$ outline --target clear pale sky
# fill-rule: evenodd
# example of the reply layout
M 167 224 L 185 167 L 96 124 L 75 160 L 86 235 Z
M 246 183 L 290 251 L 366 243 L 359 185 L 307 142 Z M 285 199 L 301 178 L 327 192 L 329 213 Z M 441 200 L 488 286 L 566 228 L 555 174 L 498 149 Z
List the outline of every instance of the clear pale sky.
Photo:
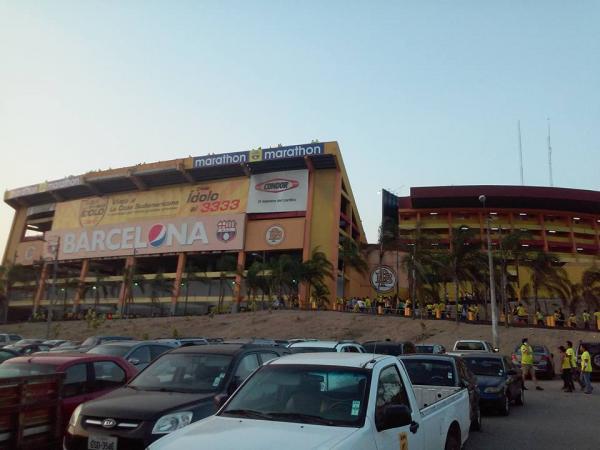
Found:
M 554 175 L 556 186 L 599 190 L 600 177 L 600 2 L 596 1 L 340 1 L 0 1 L 0 190 L 8 189 L 100 169 L 216 152 L 237 151 L 259 146 L 338 140 L 368 237 L 375 241 L 380 217 L 380 187 L 406 195 L 410 186 L 465 184 L 519 184 L 517 120 L 521 119 L 526 185 L 548 185 L 546 122 L 551 117 Z M 0 207 L 0 247 L 3 251 L 12 218 L 12 209 L 3 203 Z

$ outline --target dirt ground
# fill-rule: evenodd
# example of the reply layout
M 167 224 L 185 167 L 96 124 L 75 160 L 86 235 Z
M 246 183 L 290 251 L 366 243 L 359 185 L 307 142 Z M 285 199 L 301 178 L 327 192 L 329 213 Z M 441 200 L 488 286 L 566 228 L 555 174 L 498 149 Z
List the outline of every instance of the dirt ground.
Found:
M 88 328 L 86 321 L 53 322 L 50 334 L 52 338 L 82 340 L 91 335 L 125 335 L 141 339 L 146 338 L 195 336 L 233 338 L 264 338 L 285 339 L 289 338 L 352 339 L 360 342 L 375 339 L 409 340 L 415 342 L 440 343 L 449 349 L 458 338 L 491 340 L 491 329 L 490 325 L 466 324 L 457 324 L 453 321 L 415 320 L 398 317 L 336 312 L 290 311 L 274 311 L 264 312 L 185 317 L 165 318 L 150 318 L 106 321 L 96 329 Z M 558 346 L 568 339 L 576 343 L 580 340 L 600 341 L 600 333 L 570 330 L 523 328 L 506 328 L 500 325 L 499 330 L 501 353 L 509 354 L 524 336 L 528 336 L 531 344 L 547 345 L 556 355 Z M 46 337 L 46 323 L 21 323 L 0 326 L 0 332 L 16 332 L 28 338 Z

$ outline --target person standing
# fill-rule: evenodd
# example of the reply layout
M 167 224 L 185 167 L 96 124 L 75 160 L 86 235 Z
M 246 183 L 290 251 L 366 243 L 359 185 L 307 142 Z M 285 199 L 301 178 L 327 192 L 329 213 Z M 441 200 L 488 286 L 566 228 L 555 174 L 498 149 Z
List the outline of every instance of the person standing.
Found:
M 539 310 L 537 310 L 535 314 L 537 327 L 538 326 L 544 326 L 544 317 L 543 313 Z
M 560 355 L 561 373 L 561 377 L 563 381 L 563 391 L 568 392 L 573 392 L 575 389 L 572 378 L 572 372 L 571 359 L 569 355 L 567 355 L 566 350 L 564 346 L 559 346 Z
M 538 385 L 537 379 L 535 374 L 534 359 L 534 355 L 532 347 L 529 345 L 527 337 L 522 339 L 522 344 L 520 348 L 521 356 L 521 365 L 523 381 L 523 387 L 526 391 L 527 389 L 525 386 L 525 381 L 528 374 L 530 375 L 533 382 L 536 390 L 543 390 L 543 388 Z
M 581 377 L 584 387 L 584 392 L 587 394 L 591 394 L 593 390 L 591 383 L 591 377 L 592 369 L 591 358 L 590 354 L 585 345 L 586 344 L 580 343 L 580 349 L 582 350 L 581 361 Z
M 571 366 L 571 380 L 577 380 L 580 385 L 583 391 L 584 387 L 582 380 L 579 375 L 579 371 L 577 365 L 577 360 L 573 346 L 572 341 L 568 340 L 566 343 L 566 353 L 569 359 Z
M 583 324 L 584 329 L 589 330 L 590 327 L 589 327 L 591 319 L 591 317 L 590 313 L 586 310 L 584 310 L 582 314 Z
M 594 312 L 594 317 L 597 330 L 600 331 L 600 310 Z

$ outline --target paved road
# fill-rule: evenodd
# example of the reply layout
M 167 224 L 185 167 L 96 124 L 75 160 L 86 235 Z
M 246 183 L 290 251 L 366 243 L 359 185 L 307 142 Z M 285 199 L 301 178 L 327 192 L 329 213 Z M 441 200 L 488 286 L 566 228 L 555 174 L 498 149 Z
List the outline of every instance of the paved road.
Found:
M 562 382 L 558 380 L 539 382 L 546 391 L 534 391 L 528 381 L 524 407 L 513 406 L 509 416 L 505 417 L 489 414 L 483 417 L 483 432 L 470 432 L 470 437 L 464 450 L 600 450 L 600 383 L 593 384 L 595 388 L 593 394 L 587 395 L 581 392 L 570 394 L 561 392 Z

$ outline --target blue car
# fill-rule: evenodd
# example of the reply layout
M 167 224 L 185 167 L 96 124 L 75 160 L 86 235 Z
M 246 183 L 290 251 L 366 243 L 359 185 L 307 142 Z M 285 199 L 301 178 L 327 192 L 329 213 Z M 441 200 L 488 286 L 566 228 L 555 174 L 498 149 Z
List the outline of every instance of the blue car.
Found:
M 471 371 L 475 374 L 480 393 L 480 405 L 482 409 L 493 409 L 499 411 L 501 415 L 509 415 L 511 403 L 518 405 L 523 405 L 524 401 L 524 387 L 520 368 L 514 365 L 508 357 L 496 354 L 484 353 L 479 354 L 463 354 L 462 357 Z

